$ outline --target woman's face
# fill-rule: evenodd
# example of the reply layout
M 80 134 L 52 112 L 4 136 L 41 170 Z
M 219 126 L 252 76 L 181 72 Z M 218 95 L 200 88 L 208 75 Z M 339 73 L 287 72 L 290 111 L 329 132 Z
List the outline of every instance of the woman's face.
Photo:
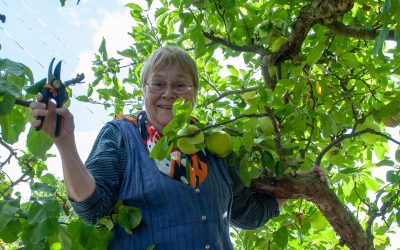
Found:
M 180 68 L 179 62 L 174 64 L 170 64 L 155 70 L 151 72 L 144 88 L 145 109 L 149 120 L 152 125 L 156 127 L 157 130 L 161 132 L 173 117 L 172 112 L 172 107 L 175 100 L 180 97 L 184 98 L 186 102 L 192 102 L 194 99 L 194 86 L 191 90 L 184 94 L 178 94 L 172 89 L 172 85 L 180 85 L 185 84 L 193 86 L 192 77 Z M 167 84 L 167 88 L 161 93 L 155 93 L 151 91 L 149 84 Z

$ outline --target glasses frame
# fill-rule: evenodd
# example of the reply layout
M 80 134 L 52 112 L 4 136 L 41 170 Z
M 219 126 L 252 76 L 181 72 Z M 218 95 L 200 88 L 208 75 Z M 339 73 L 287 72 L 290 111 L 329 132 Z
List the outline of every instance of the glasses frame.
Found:
M 191 84 L 183 83 L 186 85 L 186 89 L 185 92 L 177 91 L 174 87 L 178 85 L 179 84 L 174 83 L 170 84 L 160 81 L 155 81 L 152 83 L 153 82 L 147 82 L 145 85 L 149 86 L 149 89 L 150 93 L 155 94 L 161 94 L 165 93 L 168 88 L 167 86 L 170 86 L 173 93 L 177 94 L 178 95 L 184 95 L 189 93 L 193 88 L 194 87 L 193 84 Z M 153 83 L 160 83 L 165 87 L 162 89 L 158 90 L 152 89 L 152 85 L 153 86 L 157 85 Z

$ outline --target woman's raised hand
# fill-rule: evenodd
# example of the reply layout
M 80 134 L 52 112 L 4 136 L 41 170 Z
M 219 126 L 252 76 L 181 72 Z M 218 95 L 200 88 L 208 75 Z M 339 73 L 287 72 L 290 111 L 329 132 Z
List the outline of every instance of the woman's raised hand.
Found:
M 52 137 L 57 145 L 63 144 L 68 142 L 68 139 L 73 138 L 74 132 L 74 121 L 72 113 L 65 107 L 57 108 L 53 102 L 49 101 L 47 110 L 45 103 L 41 102 L 43 96 L 39 94 L 37 97 L 37 101 L 30 104 L 31 111 L 31 115 L 36 119 L 31 123 L 32 127 L 36 128 L 40 127 L 41 121 L 40 117 L 43 116 L 44 118 L 43 123 L 41 129 L 47 134 Z M 61 119 L 61 126 L 60 135 L 57 137 L 55 136 L 57 115 L 59 115 L 64 119 Z

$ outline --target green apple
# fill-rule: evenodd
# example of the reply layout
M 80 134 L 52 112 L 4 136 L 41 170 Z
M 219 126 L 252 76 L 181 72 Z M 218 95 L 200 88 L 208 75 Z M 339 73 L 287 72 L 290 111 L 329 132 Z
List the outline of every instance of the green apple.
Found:
M 286 40 L 285 38 L 281 36 L 282 37 L 277 38 L 272 44 L 270 49 L 273 53 L 278 51 L 282 46 Z
M 252 105 L 257 105 L 259 102 L 260 97 L 259 96 L 256 91 L 252 91 L 250 92 L 246 92 L 241 95 L 243 99 L 247 104 Z
M 272 78 L 276 78 L 276 67 L 274 66 L 268 66 L 268 71 L 271 79 Z
M 274 129 L 271 119 L 268 117 L 263 117 L 259 119 L 259 126 L 261 130 L 265 136 L 269 136 L 273 133 Z
M 177 142 L 177 146 L 181 152 L 185 153 L 186 154 L 193 154 L 197 152 L 201 149 L 202 149 L 204 142 L 204 135 L 202 131 L 201 131 L 196 134 L 192 136 L 187 136 L 194 133 L 200 129 L 196 126 L 191 124 L 181 129 L 176 134 L 180 137 Z
M 400 162 L 400 146 L 398 146 L 395 152 L 395 158 L 397 162 Z
M 400 120 L 397 120 L 392 117 L 382 117 L 382 119 L 381 120 L 386 127 L 395 127 L 399 125 L 400 121 Z
M 233 148 L 233 143 L 230 134 L 224 131 L 212 131 L 205 139 L 205 145 L 208 150 L 213 154 L 218 157 L 225 157 L 230 154 Z
M 365 133 L 360 135 L 361 140 L 366 144 L 371 145 L 376 143 L 376 142 L 380 137 L 380 136 L 375 134 L 369 133 Z M 379 125 L 369 120 L 363 124 L 359 126 L 358 131 L 368 128 L 370 128 L 378 132 L 380 132 L 380 128 Z

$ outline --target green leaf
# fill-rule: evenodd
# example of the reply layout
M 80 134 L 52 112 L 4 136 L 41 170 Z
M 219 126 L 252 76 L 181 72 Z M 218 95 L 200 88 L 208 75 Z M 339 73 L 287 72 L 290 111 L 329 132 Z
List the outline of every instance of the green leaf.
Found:
M 388 182 L 395 183 L 400 183 L 400 176 L 399 172 L 396 172 L 392 170 L 389 170 L 386 174 L 386 179 Z
M 310 218 L 310 222 L 312 227 L 316 229 L 322 230 L 329 226 L 329 223 L 320 211 L 317 211 L 313 213 L 313 214 Z
M 18 218 L 14 218 L 10 221 L 9 221 L 5 228 L 2 230 L 0 230 L 0 239 L 4 241 L 6 243 L 11 243 L 17 240 L 22 229 L 22 227 L 19 219 Z
M 39 191 L 47 193 L 55 193 L 55 192 L 57 189 L 57 187 L 52 186 L 46 183 L 35 182 L 31 188 L 32 191 Z
M 280 228 L 275 232 L 273 234 L 273 239 L 275 243 L 282 248 L 286 247 L 286 246 L 288 242 L 288 238 L 289 234 L 286 226 L 284 226 Z
M 22 109 L 15 109 L 14 107 L 14 111 L 5 116 L 0 116 L 0 120 L 1 134 L 4 141 L 10 144 L 13 144 L 18 141 L 18 138 L 21 132 L 24 131 L 25 127 L 25 119 L 24 115 L 21 110 Z
M 128 234 L 132 234 L 132 230 L 140 224 L 142 217 L 142 215 L 140 209 L 130 206 L 120 205 L 118 208 L 118 222 L 125 230 Z
M 26 225 L 23 229 L 23 233 L 22 238 L 23 242 L 29 246 L 33 246 L 36 244 L 40 243 L 45 239 L 53 235 L 57 235 L 59 230 L 60 225 L 57 219 L 58 218 L 50 218 L 46 219 L 43 219 L 42 221 L 31 224 Z M 33 247 L 37 249 L 39 247 Z
M 254 141 L 255 137 L 254 133 L 245 133 L 244 135 L 243 133 L 242 141 L 243 145 L 247 151 L 251 151 L 254 144 Z
M 379 54 L 382 54 L 382 49 L 384 43 L 385 43 L 387 36 L 388 38 L 389 32 L 389 27 L 386 25 L 384 25 L 381 30 L 379 34 L 375 40 L 375 44 L 372 50 L 373 54 L 375 57 Z
M 342 187 L 343 192 L 346 197 L 349 197 L 351 193 L 354 188 L 354 183 L 350 178 L 348 181 L 344 181 L 341 187 Z
M 89 98 L 87 97 L 89 96 L 83 95 L 79 96 L 78 96 L 75 98 L 79 101 L 84 102 L 90 102 Z
M 106 46 L 106 41 L 104 37 L 103 36 L 101 44 L 98 51 L 99 51 L 102 57 L 103 62 L 104 61 L 107 61 L 108 60 L 108 56 Z
M 46 83 L 47 82 L 47 78 L 45 78 L 41 79 L 41 80 L 26 88 L 25 89 L 26 92 L 32 94 L 36 95 L 36 93 L 37 95 Z
M 262 165 L 271 171 L 275 172 L 275 161 L 272 155 L 269 151 L 266 151 L 262 153 L 261 156 Z
M 145 249 L 148 250 L 154 250 L 154 249 L 156 245 L 154 244 L 149 246 Z
M 178 122 L 178 120 L 176 119 L 172 119 L 164 128 L 162 132 L 164 136 L 168 136 L 166 137 L 171 138 L 171 140 L 175 138 L 178 130 L 183 127 L 183 124 Z
M 161 160 L 167 157 L 167 156 L 171 151 L 172 147 L 169 146 L 169 144 L 167 136 L 164 136 L 160 138 L 160 139 L 155 145 L 153 149 L 149 155 L 149 157 L 154 159 Z
M 363 179 L 366 186 L 369 190 L 375 191 L 375 192 L 380 190 L 380 185 L 378 183 L 380 182 L 376 179 L 373 179 L 369 176 L 364 176 L 364 178 Z
M 248 154 L 245 154 L 240 160 L 239 176 L 243 183 L 246 187 L 250 187 L 251 181 L 252 179 L 256 178 L 260 175 L 261 171 L 254 166 L 250 160 L 248 156 Z
M 308 66 L 312 67 L 316 62 L 320 59 L 324 52 L 326 47 L 326 39 L 324 35 L 323 34 L 319 37 L 323 37 L 318 41 L 318 43 L 314 48 L 310 49 L 310 52 L 308 53 L 306 62 Z
M 3 92 L 3 94 L 0 94 L 0 116 L 4 116 L 12 112 L 14 105 L 15 105 L 16 97 L 6 92 Z
M 0 71 L 7 71 L 8 74 L 11 74 L 18 77 L 26 75 L 31 82 L 33 82 L 33 80 L 32 71 L 26 66 L 20 63 L 18 63 L 8 59 L 0 59 Z
M 126 50 L 118 51 L 118 55 L 119 54 L 122 56 L 129 58 L 135 58 L 133 57 L 137 56 L 137 54 L 135 50 L 133 49 L 124 49 Z
M 275 168 L 275 173 L 277 176 L 277 178 L 281 178 L 283 176 L 286 169 L 286 167 L 282 161 L 278 161 L 277 163 L 276 161 Z
M 174 120 L 175 118 L 179 124 L 181 124 L 189 121 L 192 111 L 193 107 L 191 102 L 185 102 L 184 98 L 180 97 L 174 101 L 172 109 L 173 116 Z
M 96 223 L 97 225 L 101 225 L 105 226 L 108 230 L 112 230 L 112 229 L 114 226 L 112 219 L 108 216 L 107 216 L 100 218 Z
M 52 218 L 56 218 L 59 216 L 60 212 L 60 206 L 56 200 L 48 200 L 42 204 L 38 202 L 33 202 L 28 210 L 27 221 L 28 224 L 41 223 L 46 220 Z
M 195 57 L 198 58 L 202 56 L 206 53 L 206 43 L 205 38 L 202 33 L 202 29 L 200 25 L 196 25 L 196 28 L 191 31 L 190 34 L 190 38 L 193 42 L 195 44 L 195 48 L 194 53 Z
M 42 131 L 36 131 L 36 129 L 32 128 L 31 128 L 28 134 L 27 139 L 27 146 L 31 153 L 44 160 L 47 159 L 47 151 L 50 149 L 54 142 L 53 139 Z
M 378 167 L 381 166 L 393 166 L 394 164 L 395 163 L 391 160 L 385 159 L 386 160 L 381 160 L 380 162 L 376 164 Z
M 229 11 L 230 10 L 234 9 L 237 5 L 237 0 L 221 0 L 220 2 L 222 7 L 227 10 Z
M 8 200 L 10 201 L 4 200 L 0 200 L 0 219 L 1 217 L 0 224 L 0 231 L 1 231 L 6 228 L 7 224 L 16 217 L 15 216 L 16 212 L 20 209 L 19 204 L 19 200 L 17 199 L 13 200 Z
M 143 9 L 138 5 L 134 3 L 129 3 L 124 6 L 127 7 L 133 10 L 140 11 L 138 12 L 143 12 Z

